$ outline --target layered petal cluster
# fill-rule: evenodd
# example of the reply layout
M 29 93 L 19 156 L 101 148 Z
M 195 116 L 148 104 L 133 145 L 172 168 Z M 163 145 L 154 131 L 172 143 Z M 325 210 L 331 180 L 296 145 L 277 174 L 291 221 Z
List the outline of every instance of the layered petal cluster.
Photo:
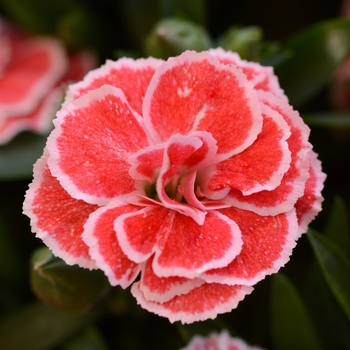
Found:
M 234 309 L 243 298 L 253 290 L 253 286 L 267 275 L 276 272 L 288 261 L 297 240 L 321 208 L 321 191 L 325 177 L 320 164 L 308 141 L 309 129 L 289 104 L 271 68 L 241 60 L 237 54 L 219 49 L 198 53 L 189 51 L 165 61 L 152 58 L 134 60 L 125 58 L 115 61 L 107 61 L 105 65 L 87 74 L 84 80 L 69 87 L 65 101 L 54 122 L 55 127 L 48 139 L 45 151 L 34 167 L 34 179 L 26 195 L 23 212 L 31 218 L 32 229 L 54 253 L 68 263 L 103 270 L 112 285 L 126 288 L 131 285 L 131 292 L 143 308 L 167 318 L 172 322 L 179 320 L 185 323 L 211 318 Z
M 49 132 L 52 127 L 52 119 L 58 109 L 63 97 L 63 85 L 81 80 L 87 72 L 95 67 L 95 58 L 90 52 L 82 51 L 68 55 L 60 42 L 52 38 L 44 37 L 34 37 L 19 31 L 0 17 L 0 144 L 5 144 L 21 131 L 27 130 L 44 134 Z
M 189 343 L 186 347 L 179 349 L 182 350 L 263 350 L 259 347 L 249 345 L 241 339 L 236 337 L 231 337 L 229 333 L 225 330 L 220 333 L 213 332 L 209 336 L 205 337 L 197 335 L 192 338 Z

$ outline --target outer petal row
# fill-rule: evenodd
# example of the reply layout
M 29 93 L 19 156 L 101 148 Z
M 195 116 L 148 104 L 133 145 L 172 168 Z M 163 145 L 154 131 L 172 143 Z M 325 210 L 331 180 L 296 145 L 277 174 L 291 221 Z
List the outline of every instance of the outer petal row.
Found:
M 238 303 L 248 294 L 252 292 L 253 288 L 246 286 L 235 286 L 223 285 L 215 283 L 210 284 L 206 283 L 192 290 L 186 294 L 177 296 L 166 302 L 162 303 L 153 302 L 146 299 L 140 289 L 140 282 L 135 282 L 131 288 L 131 292 L 141 307 L 158 315 L 168 318 L 171 322 L 180 321 L 183 323 L 190 323 L 198 321 L 202 321 L 208 319 L 213 319 L 219 314 L 228 312 L 237 307 Z
M 174 135 L 179 133 L 185 135 L 197 130 L 209 131 L 217 142 L 218 150 L 217 161 L 229 158 L 232 154 L 237 154 L 254 142 L 262 126 L 262 119 L 260 105 L 252 86 L 247 80 L 244 74 L 236 67 L 221 64 L 207 52 L 198 53 L 187 51 L 178 57 L 171 58 L 159 67 L 151 80 L 145 96 L 143 107 L 143 114 L 147 128 L 155 142 L 164 142 Z
M 227 199 L 235 207 L 247 210 L 251 210 L 260 215 L 276 215 L 291 210 L 294 206 L 297 200 L 303 195 L 306 181 L 309 176 L 309 154 L 311 147 L 308 141 L 309 129 L 302 120 L 298 113 L 287 103 L 266 92 L 259 92 L 259 97 L 261 101 L 283 116 L 289 126 L 291 131 L 291 135 L 287 140 L 292 159 L 288 170 L 283 177 L 281 183 L 276 189 L 269 191 L 265 190 L 245 196 L 240 191 L 232 189 Z
M 50 155 L 48 162 L 52 172 L 58 179 L 67 192 L 74 198 L 83 200 L 89 203 L 101 205 L 108 203 L 111 199 L 129 194 L 136 190 L 136 184 L 129 174 L 130 164 L 128 160 L 132 154 L 136 153 L 139 149 L 147 147 L 149 143 L 146 133 L 140 124 L 142 120 L 140 116 L 130 108 L 121 90 L 107 84 L 100 88 L 89 92 L 80 98 L 64 106 L 57 114 L 57 118 L 54 122 L 55 128 L 48 139 L 47 145 Z
M 154 74 L 156 68 L 160 66 L 164 61 L 159 59 L 151 58 L 134 60 L 127 58 L 122 58 L 115 62 L 113 61 L 107 60 L 105 65 L 88 73 L 83 81 L 69 86 L 65 102 L 67 103 L 83 95 L 87 92 L 98 88 L 106 84 L 119 88 L 123 91 L 129 104 L 138 114 L 142 115 L 142 105 L 144 96 L 149 84 L 150 80 Z
M 56 178 L 52 176 L 47 166 L 48 153 L 46 149 L 44 154 L 36 163 L 34 167 L 34 181 L 30 186 L 26 194 L 26 199 L 23 206 L 23 212 L 31 218 L 31 224 L 33 232 L 37 232 L 37 237 L 42 239 L 45 244 L 50 248 L 55 255 L 61 258 L 68 264 L 77 264 L 82 267 L 95 268 L 95 263 L 90 257 L 88 247 L 82 240 L 83 226 L 90 214 L 97 209 L 97 205 L 92 205 L 72 198 L 60 185 Z

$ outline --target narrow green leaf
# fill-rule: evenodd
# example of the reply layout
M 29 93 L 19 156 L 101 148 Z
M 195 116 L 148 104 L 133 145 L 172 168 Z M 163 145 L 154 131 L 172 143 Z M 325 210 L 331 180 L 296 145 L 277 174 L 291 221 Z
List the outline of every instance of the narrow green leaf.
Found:
M 343 199 L 339 196 L 335 196 L 329 219 L 328 220 L 324 230 L 324 234 L 329 238 L 343 250 L 345 254 L 350 254 L 350 246 L 349 221 L 347 208 L 345 203 Z
M 158 0 L 159 2 L 163 17 L 174 17 L 174 16 L 188 19 L 197 23 L 204 25 L 206 22 L 206 6 L 205 1 L 201 0 L 190 0 L 192 1 L 184 0 L 179 0 L 175 1 L 171 0 Z
M 318 92 L 328 81 L 334 71 L 344 60 L 350 52 L 350 20 L 344 19 L 336 19 L 316 24 L 310 28 L 294 36 L 283 45 L 283 49 L 291 51 L 290 59 L 286 60 L 276 67 L 275 71 L 279 78 L 282 87 L 285 91 L 293 106 L 299 107 Z
M 0 343 L 2 349 L 11 350 L 17 350 L 21 349 L 30 350 L 40 350 L 51 349 L 59 344 L 65 339 L 71 336 L 79 330 L 85 327 L 97 315 L 89 314 L 82 316 L 74 316 L 66 314 L 39 302 L 35 302 L 24 307 L 8 315 L 0 320 Z
M 350 113 L 342 112 L 338 112 L 332 111 L 330 112 L 322 112 L 303 114 L 302 116 L 304 120 L 308 125 L 313 126 L 332 129 L 343 128 L 350 128 Z
M 322 349 L 322 347 L 306 309 L 304 303 L 295 287 L 287 277 L 280 273 L 272 276 L 270 308 L 271 307 L 270 317 L 271 327 L 271 336 L 274 350 L 280 350 L 311 349 L 315 350 Z
M 38 158 L 42 155 L 46 142 L 47 136 L 39 136 L 25 131 L 17 136 L 9 143 L 0 147 L 0 181 L 18 180 L 21 179 L 31 178 L 32 175 L 33 165 Z
M 342 249 L 328 238 L 312 229 L 308 229 L 307 235 L 315 254 L 324 276 L 333 294 L 342 308 L 344 312 L 350 320 L 350 261 Z

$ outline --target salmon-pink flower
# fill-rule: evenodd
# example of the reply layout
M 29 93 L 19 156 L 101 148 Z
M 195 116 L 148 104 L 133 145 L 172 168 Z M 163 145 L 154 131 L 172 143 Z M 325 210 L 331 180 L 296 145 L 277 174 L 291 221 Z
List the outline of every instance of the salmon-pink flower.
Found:
M 14 136 L 22 131 L 27 130 L 43 134 L 48 133 L 52 126 L 52 119 L 59 107 L 63 96 L 63 84 L 81 80 L 87 72 L 95 67 L 95 58 L 90 52 L 82 51 L 68 56 L 62 44 L 55 39 L 47 37 L 34 37 L 19 31 L 0 17 L 0 145 L 10 141 Z
M 308 141 L 309 129 L 289 104 L 271 68 L 243 61 L 235 53 L 214 49 L 200 53 L 189 51 L 165 61 L 152 58 L 134 60 L 125 58 L 107 64 L 89 73 L 82 82 L 70 86 L 65 101 L 54 122 L 55 128 L 49 137 L 44 154 L 34 167 L 34 179 L 26 196 L 24 211 L 31 219 L 32 229 L 54 253 L 68 263 L 103 270 L 111 284 L 126 288 L 132 284 L 131 292 L 143 308 L 174 321 L 179 320 L 186 323 L 213 318 L 236 307 L 243 298 L 253 290 L 252 286 L 269 274 L 276 272 L 288 261 L 296 241 L 320 209 L 324 173 Z
M 192 338 L 189 343 L 186 347 L 179 349 L 182 350 L 263 350 L 259 347 L 249 345 L 241 339 L 236 337 L 231 337 L 227 331 L 223 331 L 219 334 L 213 331 L 209 336 L 205 337 L 197 335 Z

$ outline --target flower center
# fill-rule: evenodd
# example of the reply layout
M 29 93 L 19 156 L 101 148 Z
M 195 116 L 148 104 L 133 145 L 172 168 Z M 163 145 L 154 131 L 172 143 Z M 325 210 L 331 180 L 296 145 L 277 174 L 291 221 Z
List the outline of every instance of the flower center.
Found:
M 217 151 L 216 143 L 210 133 L 197 131 L 187 136 L 181 135 L 174 135 L 165 143 L 154 146 L 150 146 L 146 149 L 140 151 L 129 160 L 132 164 L 130 174 L 135 180 L 139 180 L 140 187 L 143 187 L 143 194 L 140 193 L 140 197 L 157 204 L 191 217 L 199 224 L 203 224 L 208 208 L 213 209 L 217 207 L 228 207 L 227 203 L 220 202 L 216 205 L 211 201 L 210 206 L 203 205 L 202 198 L 197 198 L 196 191 L 197 184 L 196 182 L 197 172 L 213 163 Z

